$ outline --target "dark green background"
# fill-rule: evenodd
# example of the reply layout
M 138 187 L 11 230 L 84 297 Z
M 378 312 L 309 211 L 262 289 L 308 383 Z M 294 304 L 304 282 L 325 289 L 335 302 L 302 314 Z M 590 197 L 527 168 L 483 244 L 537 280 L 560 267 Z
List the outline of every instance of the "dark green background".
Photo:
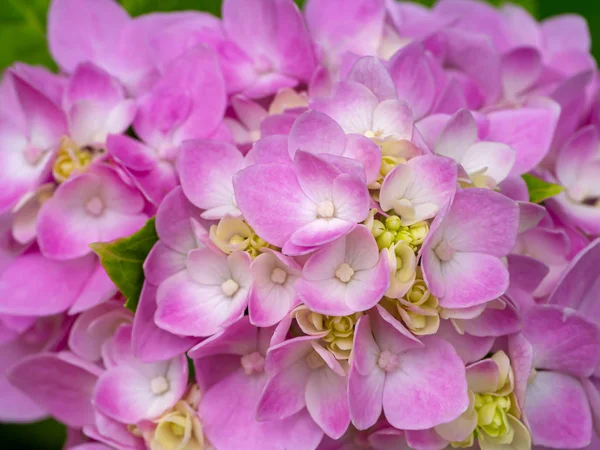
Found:
M 41 64 L 55 68 L 50 58 L 45 40 L 45 20 L 47 8 L 50 0 L 0 0 L 0 71 L 18 60 L 34 64 Z M 51 419 L 37 424 L 23 425 L 0 425 L 0 447 L 8 449 L 60 449 L 65 438 L 65 429 Z M 594 43 L 593 52 L 597 59 L 600 55 L 600 5 L 593 0 L 519 0 L 514 2 L 522 5 L 539 19 L 562 13 L 577 13 L 582 15 L 588 20 Z M 133 16 L 156 10 L 166 11 L 190 9 L 197 9 L 219 14 L 221 0 L 119 0 Z M 431 0 L 423 0 L 418 2 L 429 5 L 435 3 Z M 502 4 L 504 1 L 490 0 L 494 4 Z

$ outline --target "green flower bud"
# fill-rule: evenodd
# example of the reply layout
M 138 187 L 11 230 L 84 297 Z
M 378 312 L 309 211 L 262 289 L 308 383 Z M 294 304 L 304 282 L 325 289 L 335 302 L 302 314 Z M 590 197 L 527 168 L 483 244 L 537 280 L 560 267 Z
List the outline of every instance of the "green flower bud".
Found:
M 400 218 L 398 216 L 392 215 L 388 217 L 387 217 L 385 221 L 385 225 L 388 230 L 393 231 L 397 231 L 402 227 L 402 223 Z
M 376 238 L 377 243 L 380 250 L 390 247 L 394 241 L 394 235 L 391 231 L 386 231 Z
M 375 219 L 373 222 L 372 229 L 372 233 L 375 238 L 377 238 L 383 233 L 386 231 L 386 227 L 384 225 L 381 221 Z

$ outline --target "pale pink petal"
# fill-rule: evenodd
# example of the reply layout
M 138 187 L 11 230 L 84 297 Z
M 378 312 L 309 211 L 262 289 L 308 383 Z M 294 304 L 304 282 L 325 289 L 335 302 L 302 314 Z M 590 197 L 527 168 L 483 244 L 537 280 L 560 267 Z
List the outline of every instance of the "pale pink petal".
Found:
M 383 408 L 387 419 L 395 427 L 401 429 L 413 429 L 418 430 L 430 428 L 441 423 L 448 422 L 457 418 L 467 409 L 469 402 L 466 379 L 462 362 L 451 345 L 436 337 L 428 337 L 424 341 L 425 347 L 421 349 L 410 350 L 399 356 L 401 369 L 387 372 L 383 395 Z M 412 404 L 411 408 L 405 407 Z
M 393 80 L 396 90 L 399 99 L 405 101 L 411 108 L 414 114 L 416 120 L 420 119 L 428 113 L 432 107 L 435 99 L 435 80 L 431 69 L 425 56 L 422 44 L 418 42 L 414 42 L 404 47 L 392 56 L 388 64 L 388 69 Z
M 313 419 L 323 430 L 327 435 L 335 439 L 340 438 L 349 426 L 350 422 L 350 416 L 348 406 L 348 379 L 335 373 L 326 366 L 318 370 L 314 370 L 309 376 L 306 388 L 306 392 L 305 396 L 307 409 Z
M 363 134 L 368 131 L 377 132 L 373 128 L 373 117 L 374 111 L 379 102 L 376 96 L 365 86 L 356 82 L 342 81 L 336 85 L 331 98 L 327 99 L 317 99 L 312 101 L 310 105 L 311 108 L 326 114 L 339 123 L 345 133 L 350 133 Z
M 315 154 L 326 153 L 340 156 L 344 151 L 346 139 L 344 132 L 338 123 L 326 114 L 316 111 L 307 111 L 298 117 L 291 129 L 289 135 L 288 146 L 289 154 L 293 158 L 297 150 L 301 150 Z
M 383 64 L 378 58 L 371 56 L 365 56 L 356 62 L 347 76 L 348 80 L 357 82 L 364 85 L 372 91 L 380 101 L 396 98 L 396 90 L 392 79 L 389 72 Z M 407 100 L 401 97 L 400 98 L 405 101 Z
M 528 387 L 525 405 L 525 412 L 533 441 L 538 445 L 559 448 L 582 448 L 587 446 L 590 442 L 592 434 L 592 419 L 589 405 L 583 388 L 578 380 L 568 375 L 555 372 L 538 372 Z
M 239 215 L 239 210 L 236 206 L 232 181 L 234 174 L 243 168 L 243 157 L 239 150 L 230 144 L 222 142 L 203 140 L 184 142 L 178 164 L 183 192 L 192 203 L 199 208 L 206 210 L 201 216 L 208 219 L 220 219 L 225 212 L 234 215 Z
M 247 168 L 239 172 L 234 178 L 234 185 L 237 203 L 244 217 L 257 234 L 270 243 L 281 247 L 297 229 L 313 221 L 315 217 L 313 203 L 305 196 L 300 187 L 293 167 L 276 164 L 258 164 Z

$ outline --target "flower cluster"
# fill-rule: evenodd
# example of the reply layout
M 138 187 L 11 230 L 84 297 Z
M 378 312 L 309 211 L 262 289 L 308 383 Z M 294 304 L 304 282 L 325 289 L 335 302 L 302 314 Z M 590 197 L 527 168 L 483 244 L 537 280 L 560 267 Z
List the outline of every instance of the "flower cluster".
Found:
M 478 448 L 482 450 L 598 448 L 600 428 L 600 81 L 585 20 L 568 14 L 538 23 L 522 8 L 508 4 L 499 10 L 473 0 L 442 0 L 432 9 L 390 0 L 308 0 L 302 12 L 292 0 L 224 0 L 221 19 L 199 12 L 158 13 L 132 18 L 113 0 L 52 0 L 49 13 L 49 46 L 61 73 L 17 63 L 3 74 L 0 94 L 0 421 L 25 422 L 51 416 L 69 426 L 68 448 L 83 450 L 116 449 L 188 450 L 309 450 Z M 155 226 L 156 235 L 146 256 L 114 259 L 112 268 L 92 250 L 112 240 L 138 252 L 145 240 L 135 231 Z M 131 266 L 143 264 L 143 277 L 128 276 Z

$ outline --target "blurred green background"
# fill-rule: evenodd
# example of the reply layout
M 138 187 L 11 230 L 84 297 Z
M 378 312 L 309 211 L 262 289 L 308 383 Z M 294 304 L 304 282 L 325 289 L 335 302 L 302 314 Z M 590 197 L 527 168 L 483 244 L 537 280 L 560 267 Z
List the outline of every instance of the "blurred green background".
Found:
M 0 0 L 0 71 L 16 61 L 22 61 L 32 64 L 40 64 L 55 68 L 48 52 L 45 37 L 45 26 L 47 9 L 50 0 Z M 36 424 L 20 425 L 0 424 L 0 448 L 9 450 L 42 449 L 54 450 L 62 448 L 66 433 L 65 428 L 50 419 Z M 563 13 L 577 13 L 583 15 L 588 21 L 592 35 L 592 40 L 595 44 L 592 50 L 597 60 L 600 56 L 600 3 L 594 0 L 571 0 L 567 2 L 563 0 L 517 0 L 512 2 L 523 6 L 539 19 Z M 207 11 L 219 15 L 221 0 L 118 0 L 132 15 L 138 15 L 153 11 L 167 11 L 191 9 Z M 418 3 L 432 5 L 435 0 L 422 0 Z M 504 1 L 490 0 L 488 2 L 498 5 L 505 3 Z M 304 0 L 297 0 L 301 5 Z

